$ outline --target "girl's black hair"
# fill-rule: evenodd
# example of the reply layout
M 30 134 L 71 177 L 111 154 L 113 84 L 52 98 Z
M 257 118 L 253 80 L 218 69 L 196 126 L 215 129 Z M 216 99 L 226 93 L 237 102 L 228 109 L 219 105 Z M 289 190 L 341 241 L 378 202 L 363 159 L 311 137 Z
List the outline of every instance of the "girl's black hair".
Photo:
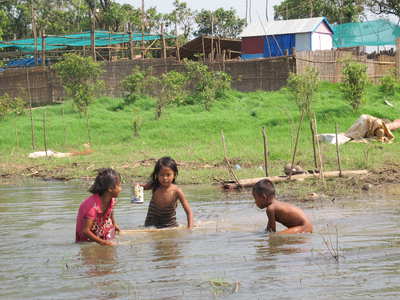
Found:
M 90 188 L 89 191 L 93 194 L 97 194 L 102 195 L 110 188 L 114 188 L 117 184 L 121 182 L 121 178 L 120 174 L 116 171 L 110 168 L 104 168 L 96 170 L 98 173 L 93 184 Z
M 150 182 L 149 182 L 152 189 L 154 191 L 160 186 L 160 182 L 158 180 L 158 175 L 161 170 L 163 167 L 167 167 L 171 169 L 174 173 L 175 177 L 174 175 L 173 183 L 175 183 L 175 178 L 177 177 L 178 173 L 178 169 L 176 161 L 170 157 L 166 156 L 159 159 L 156 163 L 153 171 L 150 177 Z

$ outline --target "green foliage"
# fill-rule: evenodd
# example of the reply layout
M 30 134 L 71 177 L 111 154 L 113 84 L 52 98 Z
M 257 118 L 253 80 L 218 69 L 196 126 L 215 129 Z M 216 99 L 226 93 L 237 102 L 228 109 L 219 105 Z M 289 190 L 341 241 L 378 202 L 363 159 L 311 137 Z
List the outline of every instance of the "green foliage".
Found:
M 290 73 L 287 84 L 288 89 L 291 93 L 298 107 L 300 112 L 304 111 L 307 116 L 311 117 L 313 111 L 312 106 L 315 96 L 315 94 L 319 86 L 319 80 L 318 73 L 315 69 L 311 68 L 307 68 L 304 74 L 298 74 Z
M 245 19 L 242 19 L 236 15 L 235 9 L 231 8 L 228 11 L 222 8 L 218 8 L 218 9 L 214 11 L 203 9 L 195 15 L 195 19 L 198 26 L 198 30 L 193 34 L 197 36 L 200 35 L 208 35 L 212 34 L 216 36 L 232 38 L 236 38 L 242 32 L 243 28 L 246 23 Z
M 338 23 L 357 22 L 364 10 L 364 6 L 365 0 L 312 0 L 308 1 L 298 0 L 284 0 L 278 5 L 274 5 L 275 19 L 290 19 L 305 18 L 321 16 L 326 16 L 330 23 Z
M 80 113 L 87 113 L 87 108 L 94 98 L 103 87 L 103 82 L 98 79 L 103 71 L 101 64 L 93 61 L 91 57 L 84 57 L 74 54 L 65 54 L 62 61 L 56 63 L 53 67 L 62 82 L 68 96 L 72 98 L 76 107 Z
M 368 77 L 366 71 L 368 67 L 364 64 L 359 63 L 352 61 L 345 61 L 345 63 L 343 70 L 342 69 L 343 77 L 341 86 L 341 90 L 345 98 L 351 105 L 354 111 L 358 111 L 358 110 L 364 102 L 364 98 L 363 98 L 368 81 Z
M 393 72 L 381 78 L 380 82 L 380 86 L 379 88 L 381 92 L 390 96 L 393 96 L 399 88 L 400 85 L 398 80 L 397 80 L 395 75 Z
M 11 114 L 20 115 L 24 113 L 24 110 L 26 106 L 26 102 L 22 99 L 17 97 L 15 98 L 10 97 L 7 93 L 1 96 L 0 97 L 0 119 L 4 119 L 6 116 Z
M 175 102 L 176 103 L 182 102 L 182 99 L 188 94 L 184 88 L 187 80 L 185 75 L 181 73 L 175 71 L 171 71 L 163 74 L 158 80 L 158 86 L 160 87 L 157 94 L 156 113 L 156 120 L 160 119 L 162 112 L 167 105 Z
M 230 75 L 224 72 L 214 72 L 209 70 L 208 67 L 200 62 L 186 60 L 184 61 L 187 72 L 189 89 L 192 90 L 190 99 L 195 103 L 201 103 L 206 110 L 210 110 L 213 102 L 224 97 L 226 92 L 226 91 L 230 89 L 231 79 Z
M 141 70 L 137 65 L 133 70 L 131 75 L 128 75 L 121 83 L 125 96 L 124 95 L 125 104 L 130 104 L 134 103 L 137 99 L 146 94 L 146 88 L 149 84 L 148 81 L 151 80 L 149 73 Z

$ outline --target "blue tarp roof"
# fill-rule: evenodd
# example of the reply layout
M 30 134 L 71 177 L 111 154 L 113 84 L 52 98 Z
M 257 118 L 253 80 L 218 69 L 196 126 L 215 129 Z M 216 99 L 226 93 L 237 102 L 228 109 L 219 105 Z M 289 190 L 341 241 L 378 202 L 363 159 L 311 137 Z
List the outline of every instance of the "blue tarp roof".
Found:
M 49 36 L 45 38 L 46 47 L 45 51 L 64 48 L 69 46 L 74 47 L 91 46 L 90 32 L 85 32 L 81 33 L 56 36 Z M 95 31 L 95 47 L 104 46 L 116 44 L 127 43 L 129 42 L 129 33 L 115 33 L 103 31 Z M 34 39 L 29 39 L 6 41 L 0 41 L 0 48 L 11 47 L 15 47 L 24 52 L 32 52 L 35 50 Z M 144 34 L 143 39 L 146 41 L 161 39 L 161 35 Z M 142 39 L 142 33 L 132 33 L 132 41 L 141 41 Z M 42 51 L 42 38 L 37 38 L 37 50 Z M 174 38 L 174 36 L 169 35 L 165 35 L 164 38 Z

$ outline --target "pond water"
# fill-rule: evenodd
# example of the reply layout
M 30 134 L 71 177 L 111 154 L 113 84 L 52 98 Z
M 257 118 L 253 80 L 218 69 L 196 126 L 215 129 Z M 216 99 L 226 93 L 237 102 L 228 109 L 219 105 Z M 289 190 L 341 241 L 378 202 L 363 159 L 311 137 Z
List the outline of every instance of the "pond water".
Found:
M 304 209 L 313 221 L 315 232 L 311 234 L 284 236 L 268 235 L 264 231 L 267 222 L 265 212 L 256 208 L 249 192 L 223 192 L 216 187 L 206 186 L 181 186 L 190 201 L 197 226 L 191 233 L 183 229 L 152 232 L 139 232 L 126 234 L 118 237 L 118 245 L 114 247 L 103 247 L 94 243 L 74 244 L 74 236 L 76 211 L 81 201 L 88 196 L 86 183 L 34 182 L 21 185 L 0 185 L 0 222 L 3 234 L 3 241 L 0 245 L 0 295 L 2 299 L 227 299 L 311 299 L 333 299 L 398 298 L 400 294 L 400 243 L 399 236 L 400 210 L 396 196 L 374 196 L 366 194 L 359 194 L 353 197 L 317 200 L 312 202 L 290 202 Z M 145 194 L 146 203 L 141 205 L 129 203 L 130 191 L 126 186 L 119 198 L 115 212 L 116 218 L 122 229 L 136 229 L 143 224 L 150 194 Z M 178 220 L 186 225 L 186 219 L 182 208 L 178 207 Z

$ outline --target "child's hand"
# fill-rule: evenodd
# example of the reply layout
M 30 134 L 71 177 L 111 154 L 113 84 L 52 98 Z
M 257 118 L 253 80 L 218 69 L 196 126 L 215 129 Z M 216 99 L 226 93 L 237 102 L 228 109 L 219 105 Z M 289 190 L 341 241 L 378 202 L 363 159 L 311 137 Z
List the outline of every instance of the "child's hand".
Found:
M 115 224 L 114 227 L 115 225 L 115 232 L 119 234 L 121 231 L 119 225 Z
M 102 241 L 101 245 L 106 246 L 115 246 L 116 244 L 115 242 L 108 240 L 103 240 L 103 243 Z

